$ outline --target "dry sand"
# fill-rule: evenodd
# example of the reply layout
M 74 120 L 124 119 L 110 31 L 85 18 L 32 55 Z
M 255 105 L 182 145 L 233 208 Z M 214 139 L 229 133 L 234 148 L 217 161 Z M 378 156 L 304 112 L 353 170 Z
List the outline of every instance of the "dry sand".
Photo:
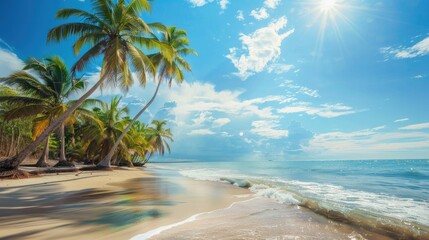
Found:
M 234 187 L 227 184 L 193 181 L 173 174 L 169 176 L 156 176 L 150 171 L 138 169 L 128 169 L 124 170 L 72 173 L 64 173 L 19 180 L 0 180 L 0 239 L 128 239 L 136 235 L 161 226 L 181 221 L 197 213 L 227 207 L 233 202 L 249 197 L 247 190 Z

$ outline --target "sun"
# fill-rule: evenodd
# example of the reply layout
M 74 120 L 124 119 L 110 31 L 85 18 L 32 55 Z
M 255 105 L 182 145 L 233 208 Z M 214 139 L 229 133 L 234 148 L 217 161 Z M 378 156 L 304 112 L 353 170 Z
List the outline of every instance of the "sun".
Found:
M 320 10 L 324 12 L 329 12 L 333 10 L 337 7 L 337 4 L 336 0 L 322 0 L 320 3 Z
M 312 17 L 311 22 L 308 26 L 319 26 L 319 30 L 316 39 L 315 43 L 316 43 L 314 51 L 315 53 L 322 52 L 325 38 L 332 40 L 332 36 L 334 35 L 338 42 L 338 47 L 342 49 L 347 49 L 344 47 L 343 28 L 347 28 L 349 33 L 350 29 L 351 30 L 359 35 L 357 30 L 349 16 L 353 15 L 352 12 L 356 10 L 361 10 L 361 8 L 350 3 L 352 1 L 342 0 L 308 0 L 304 1 L 307 6 L 307 14 Z M 321 56 L 316 54 L 315 54 L 315 56 Z

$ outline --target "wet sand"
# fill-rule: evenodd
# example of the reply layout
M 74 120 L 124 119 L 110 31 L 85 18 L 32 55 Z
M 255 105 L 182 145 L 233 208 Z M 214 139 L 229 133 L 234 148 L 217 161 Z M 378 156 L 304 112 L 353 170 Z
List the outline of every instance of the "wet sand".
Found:
M 197 213 L 226 207 L 238 200 L 244 199 L 249 196 L 247 190 L 234 187 L 226 184 L 212 183 L 203 183 L 187 179 L 166 171 L 160 176 L 151 171 L 138 169 L 130 169 L 104 172 L 63 173 L 27 179 L 0 181 L 0 239 L 128 239 L 136 235 L 161 226 L 181 221 Z
M 225 209 L 220 209 L 209 213 L 201 214 L 194 219 L 156 234 L 150 234 L 137 236 L 132 240 L 145 239 L 149 236 L 154 239 L 244 239 L 316 239 L 373 239 L 382 240 L 390 238 L 370 232 L 355 228 L 351 226 L 334 222 L 327 219 L 308 210 L 283 204 L 278 203 L 270 199 L 260 197 L 256 197 L 248 200 L 235 203 L 230 207 Z

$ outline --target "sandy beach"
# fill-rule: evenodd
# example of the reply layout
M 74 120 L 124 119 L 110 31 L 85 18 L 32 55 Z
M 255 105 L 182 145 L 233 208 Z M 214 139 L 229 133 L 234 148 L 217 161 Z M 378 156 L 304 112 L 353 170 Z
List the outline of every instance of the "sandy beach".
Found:
M 389 239 L 389 238 L 331 221 L 308 210 L 295 206 L 278 203 L 270 199 L 255 196 L 248 190 L 225 183 L 193 180 L 184 177 L 172 170 L 123 169 L 123 170 L 55 174 L 19 180 L 0 180 L 0 239 L 149 239 L 307 239 Z
M 229 206 L 233 202 L 248 197 L 248 191 L 225 184 L 205 183 L 169 176 L 156 176 L 151 171 L 136 169 L 127 169 L 101 172 L 64 173 L 17 180 L 0 180 L 0 239 L 128 239 L 136 235 L 161 226 L 181 221 L 194 214 L 213 210 Z

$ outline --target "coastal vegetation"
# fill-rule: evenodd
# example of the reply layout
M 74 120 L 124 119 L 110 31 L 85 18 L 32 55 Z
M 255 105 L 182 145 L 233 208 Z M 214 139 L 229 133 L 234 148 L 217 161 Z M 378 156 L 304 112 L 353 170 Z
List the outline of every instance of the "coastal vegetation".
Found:
M 74 39 L 73 52 L 78 58 L 69 71 L 63 60 L 58 56 L 52 56 L 41 59 L 32 58 L 27 61 L 23 69 L 8 76 L 0 76 L 0 128 L 1 134 L 0 157 L 6 158 L 0 161 L 0 173 L 4 176 L 25 176 L 26 174 L 18 169 L 25 159 L 37 157 L 36 167 L 48 167 L 48 159 L 58 159 L 56 166 L 74 166 L 74 161 L 95 164 L 100 168 L 110 168 L 111 164 L 132 166 L 145 164 L 156 153 L 163 154 L 170 151 L 169 142 L 173 142 L 173 136 L 165 120 L 153 120 L 149 123 L 140 122 L 139 118 L 155 99 L 161 83 L 165 81 L 171 86 L 173 81 L 179 84 L 184 80 L 184 71 L 192 71 L 184 56 L 197 53 L 190 48 L 186 32 L 173 26 L 167 27 L 160 23 L 147 23 L 140 17 L 142 12 L 151 12 L 150 0 L 92 0 L 92 12 L 70 8 L 59 10 L 56 14 L 56 18 L 70 20 L 51 29 L 47 37 L 47 42 L 58 42 L 70 38 Z M 152 97 L 142 109 L 133 117 L 129 116 L 129 110 L 121 104 L 121 97 L 113 97 L 109 103 L 89 98 L 98 88 L 109 87 L 119 88 L 125 93 L 135 84 L 145 86 L 148 78 L 154 79 L 157 87 Z M 101 59 L 101 67 L 98 81 L 89 87 L 84 76 L 89 63 Z M 76 78 L 78 73 L 84 77 Z

